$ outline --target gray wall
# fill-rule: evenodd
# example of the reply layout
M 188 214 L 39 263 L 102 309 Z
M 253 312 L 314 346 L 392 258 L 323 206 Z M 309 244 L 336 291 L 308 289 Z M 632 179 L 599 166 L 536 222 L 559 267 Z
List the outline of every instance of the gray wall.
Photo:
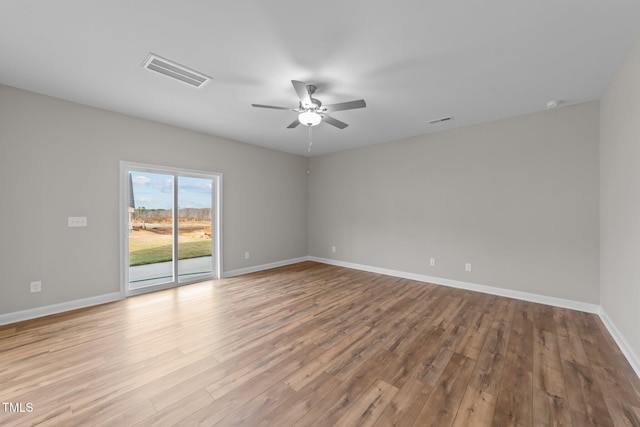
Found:
M 411 139 L 307 159 L 55 99 L 0 85 L 0 315 L 119 291 L 118 170 L 121 160 L 224 173 L 224 272 L 308 255 L 603 305 L 601 306 L 636 356 L 640 354 L 639 312 L 640 290 L 640 105 L 640 47 L 639 41 L 599 102 L 593 102 Z M 71 229 L 66 226 L 67 216 L 88 216 L 89 228 Z M 30 295 L 29 281 L 43 280 L 43 292 Z M 463 272 L 464 262 L 473 262 L 473 272 Z M 435 268 L 427 265 L 430 257 L 438 259 Z M 251 260 L 244 260 L 244 251 L 251 251 Z
M 600 155 L 601 181 L 601 305 L 606 313 L 626 340 L 637 360 L 640 355 L 640 153 L 640 42 L 638 42 L 602 97 L 601 106 L 601 132 Z
M 310 160 L 309 201 L 309 253 L 313 256 L 413 273 L 426 275 L 589 303 L 599 303 L 599 180 L 598 165 L 599 103 L 592 102 L 366 148 L 315 157 Z M 472 262 L 473 272 L 464 272 L 465 262 Z M 436 257 L 436 267 L 430 267 L 428 260 Z
M 223 173 L 223 272 L 305 256 L 307 252 L 307 159 L 72 103 L 0 85 L 0 191 L 2 207 L 0 213 L 0 314 L 119 292 L 119 162 L 123 160 Z M 67 228 L 67 216 L 88 216 L 88 228 Z M 42 293 L 29 294 L 29 282 L 42 279 Z M 251 251 L 251 260 L 244 260 L 244 251 Z
M 123 160 L 224 173 L 224 272 L 308 255 L 592 303 L 600 303 L 637 356 L 640 352 L 638 301 L 640 297 L 640 227 L 640 143 L 640 46 L 639 42 L 599 103 L 595 102 L 308 159 L 75 104 L 0 85 L 0 315 L 119 291 L 118 216 L 118 165 Z M 89 228 L 68 229 L 66 216 L 88 216 Z M 43 292 L 29 294 L 29 281 L 43 280 Z M 473 272 L 463 272 L 464 262 L 473 262 Z M 427 265 L 430 257 L 438 259 L 435 268 Z M 244 260 L 244 251 L 251 251 L 251 260 Z

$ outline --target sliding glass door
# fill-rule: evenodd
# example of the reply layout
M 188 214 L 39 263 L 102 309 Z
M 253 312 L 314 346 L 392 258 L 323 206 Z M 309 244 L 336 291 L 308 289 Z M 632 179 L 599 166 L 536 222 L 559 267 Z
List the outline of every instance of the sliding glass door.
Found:
M 174 226 L 173 194 L 174 180 L 173 175 L 131 170 L 129 174 L 132 198 L 131 203 L 127 210 L 131 212 L 128 237 L 129 275 L 129 288 L 136 289 L 154 285 L 174 282 L 173 254 Z
M 178 176 L 178 219 L 177 223 L 178 229 L 177 235 L 178 239 L 178 279 L 179 283 L 191 282 L 195 280 L 205 279 L 213 275 L 212 232 L 212 201 L 213 179 L 182 176 Z
M 123 231 L 126 235 L 122 244 L 124 270 L 122 275 L 126 295 L 136 294 L 219 277 L 220 265 L 220 236 L 219 232 L 220 188 L 221 175 L 216 174 L 123 162 L 121 166 L 121 179 L 123 183 Z

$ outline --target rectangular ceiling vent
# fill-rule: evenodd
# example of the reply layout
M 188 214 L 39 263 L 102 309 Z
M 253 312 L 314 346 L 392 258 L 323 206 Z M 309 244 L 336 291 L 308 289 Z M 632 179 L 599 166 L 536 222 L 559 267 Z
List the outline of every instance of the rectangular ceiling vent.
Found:
M 201 88 L 210 82 L 212 78 L 189 68 L 151 53 L 150 53 L 143 63 L 142 67 L 149 70 L 154 71 L 182 82 L 197 88 Z
M 453 118 L 453 116 L 446 116 L 448 117 L 444 117 L 437 119 L 435 119 L 428 122 L 431 124 L 435 124 L 452 120 Z

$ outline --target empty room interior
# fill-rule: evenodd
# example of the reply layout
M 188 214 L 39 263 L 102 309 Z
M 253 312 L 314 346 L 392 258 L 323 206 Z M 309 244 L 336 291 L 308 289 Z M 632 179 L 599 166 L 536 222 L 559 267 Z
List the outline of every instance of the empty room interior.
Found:
M 277 1 L 106 2 L 1 0 L 0 4 L 0 314 L 0 425 L 431 426 L 640 425 L 640 2 L 627 0 L 450 2 L 429 0 L 321 2 Z

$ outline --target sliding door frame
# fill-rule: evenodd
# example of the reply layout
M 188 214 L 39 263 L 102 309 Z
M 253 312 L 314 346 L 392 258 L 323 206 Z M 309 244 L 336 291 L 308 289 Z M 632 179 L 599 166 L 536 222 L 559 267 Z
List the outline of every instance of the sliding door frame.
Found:
M 213 172 L 125 161 L 120 161 L 119 184 L 119 213 L 120 222 L 119 226 L 120 244 L 120 290 L 121 298 L 142 293 L 189 284 L 190 282 L 180 283 L 178 278 L 175 274 L 178 262 L 177 255 L 176 234 L 179 230 L 174 226 L 173 263 L 174 261 L 174 281 L 166 284 L 154 285 L 147 289 L 129 290 L 129 251 L 128 247 L 129 231 L 128 200 L 129 194 L 129 172 L 136 171 L 174 175 L 174 178 L 178 178 L 174 183 L 174 189 L 173 214 L 174 218 L 178 215 L 177 204 L 178 181 L 180 175 L 190 177 L 209 179 L 213 180 L 212 197 L 212 270 L 213 279 L 221 278 L 222 270 L 222 174 Z

